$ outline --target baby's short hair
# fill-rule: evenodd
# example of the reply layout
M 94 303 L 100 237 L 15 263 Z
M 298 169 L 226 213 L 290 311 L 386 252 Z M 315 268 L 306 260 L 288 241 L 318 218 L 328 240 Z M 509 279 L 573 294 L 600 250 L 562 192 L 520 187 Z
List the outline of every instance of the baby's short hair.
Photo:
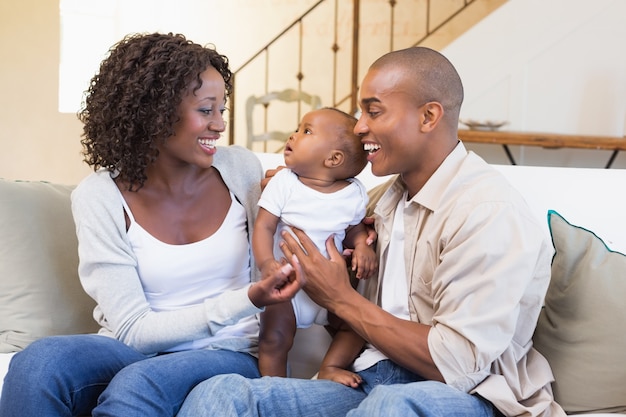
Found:
M 335 111 L 342 115 L 345 120 L 344 129 L 340 129 L 337 139 L 338 147 L 346 154 L 346 162 L 344 166 L 345 178 L 355 177 L 364 169 L 367 164 L 367 154 L 364 150 L 359 135 L 354 133 L 354 128 L 358 120 L 353 116 L 342 110 L 332 107 L 324 107 L 323 109 Z

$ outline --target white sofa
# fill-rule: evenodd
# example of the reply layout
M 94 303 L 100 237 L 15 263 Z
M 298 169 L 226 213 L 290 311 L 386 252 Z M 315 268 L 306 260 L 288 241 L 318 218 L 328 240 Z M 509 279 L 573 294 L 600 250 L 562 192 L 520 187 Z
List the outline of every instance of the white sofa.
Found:
M 626 413 L 626 309 L 622 300 L 626 295 L 626 256 L 617 251 L 626 252 L 626 199 L 622 193 L 626 180 L 626 170 L 513 166 L 496 166 L 525 197 L 533 213 L 544 223 L 547 237 L 553 232 L 557 249 L 553 264 L 553 277 L 535 338 L 535 344 L 550 361 L 556 376 L 555 394 L 568 413 L 582 412 L 597 416 Z M 90 314 L 94 303 L 81 291 L 76 272 L 76 242 L 69 204 L 69 194 L 73 187 L 42 182 L 22 182 L 0 179 L 0 388 L 11 356 L 36 338 L 52 334 L 87 333 L 97 330 Z M 321 327 L 298 331 L 295 347 L 290 354 L 290 365 L 294 376 L 309 377 L 314 374 L 330 339 Z M 275 167 L 283 161 L 281 154 L 258 154 L 265 169 Z M 385 179 L 373 176 L 368 168 L 359 176 L 369 189 Z M 558 212 L 551 215 L 552 231 L 547 221 L 549 209 Z

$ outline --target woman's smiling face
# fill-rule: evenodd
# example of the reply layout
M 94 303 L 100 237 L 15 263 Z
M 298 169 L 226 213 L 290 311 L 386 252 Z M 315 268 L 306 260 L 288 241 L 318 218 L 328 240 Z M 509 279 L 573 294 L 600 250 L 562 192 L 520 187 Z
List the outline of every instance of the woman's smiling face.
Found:
M 222 115 L 225 110 L 225 83 L 220 73 L 214 67 L 210 67 L 200 74 L 201 86 L 197 89 L 190 88 L 188 93 L 183 97 L 178 112 L 180 118 L 175 125 L 175 134 L 167 139 L 160 149 L 160 158 L 167 155 L 185 162 L 203 167 L 211 167 L 213 160 L 213 156 L 216 152 L 216 143 L 225 129 L 225 122 Z

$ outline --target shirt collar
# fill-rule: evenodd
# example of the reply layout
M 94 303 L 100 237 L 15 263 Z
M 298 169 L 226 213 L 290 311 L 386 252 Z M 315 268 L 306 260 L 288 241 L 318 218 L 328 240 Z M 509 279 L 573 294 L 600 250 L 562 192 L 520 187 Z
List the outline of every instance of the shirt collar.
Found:
M 460 140 L 453 150 L 445 159 L 420 190 L 411 200 L 412 203 L 416 203 L 421 205 L 432 211 L 435 211 L 445 191 L 453 180 L 468 153 L 462 142 Z

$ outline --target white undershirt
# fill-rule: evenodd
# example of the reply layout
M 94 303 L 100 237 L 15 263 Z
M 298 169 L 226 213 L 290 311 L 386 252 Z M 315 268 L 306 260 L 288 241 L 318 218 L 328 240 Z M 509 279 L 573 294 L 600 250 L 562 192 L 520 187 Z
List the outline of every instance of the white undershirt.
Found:
M 404 254 L 404 209 L 408 206 L 406 190 L 404 196 L 399 201 L 395 211 L 393 224 L 390 242 L 388 248 L 388 254 L 384 270 L 380 278 L 381 291 L 380 304 L 383 309 L 396 317 L 408 320 L 410 317 L 408 307 L 408 292 Z M 353 370 L 358 371 L 366 369 L 378 362 L 388 358 L 369 343 L 367 343 L 366 348 L 353 364 Z

